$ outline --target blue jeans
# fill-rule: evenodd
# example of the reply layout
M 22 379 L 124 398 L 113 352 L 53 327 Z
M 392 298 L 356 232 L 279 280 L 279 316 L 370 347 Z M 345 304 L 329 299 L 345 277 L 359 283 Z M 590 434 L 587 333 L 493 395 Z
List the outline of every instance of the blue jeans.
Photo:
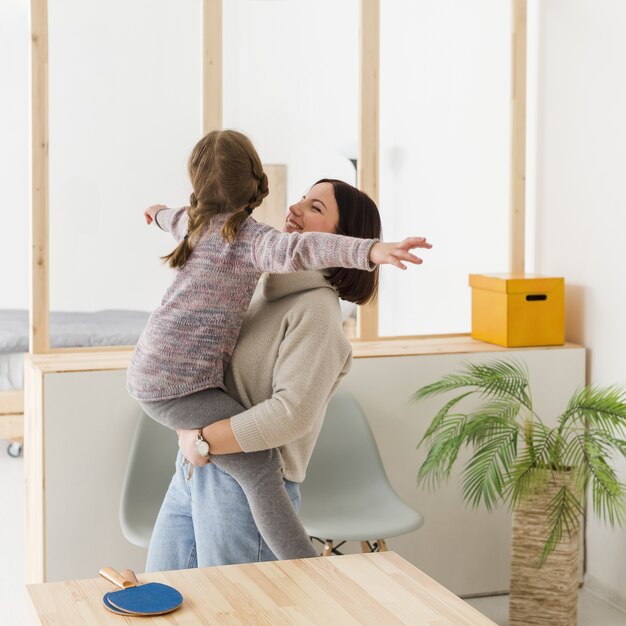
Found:
M 186 469 L 181 468 L 182 455 L 179 451 L 176 461 L 176 469 L 158 515 L 150 543 L 146 567 L 147 572 L 183 569 L 219 565 L 276 560 L 275 556 L 264 542 L 254 522 L 247 499 L 238 483 L 228 474 L 213 464 L 195 468 L 190 480 L 186 480 Z M 285 480 L 285 487 L 295 509 L 299 511 L 300 501 L 299 484 Z

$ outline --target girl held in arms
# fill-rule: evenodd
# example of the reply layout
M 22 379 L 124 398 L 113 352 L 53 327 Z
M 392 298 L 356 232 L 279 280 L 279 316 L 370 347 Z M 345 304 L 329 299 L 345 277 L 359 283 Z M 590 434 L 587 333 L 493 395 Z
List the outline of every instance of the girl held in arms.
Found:
M 283 233 L 250 217 L 268 193 L 268 181 L 257 153 L 249 139 L 238 131 L 213 131 L 199 141 L 190 155 L 188 169 L 193 191 L 189 207 L 174 209 L 159 205 L 151 206 L 144 213 L 148 225 L 154 221 L 163 230 L 170 232 L 179 243 L 165 259 L 177 272 L 159 307 L 152 314 L 138 342 L 128 370 L 128 390 L 149 417 L 176 431 L 196 430 L 195 455 L 210 461 L 234 478 L 243 489 L 258 529 L 273 553 L 281 560 L 317 556 L 285 489 L 280 453 L 275 449 L 251 453 L 211 454 L 210 443 L 202 435 L 203 427 L 245 411 L 244 407 L 225 393 L 224 376 L 257 282 L 263 272 L 287 273 L 328 268 L 353 268 L 371 273 L 380 263 L 406 269 L 405 263 L 421 264 L 421 260 L 409 251 L 415 248 L 431 248 L 424 237 L 410 237 L 400 242 L 384 243 L 376 239 L 361 239 L 323 232 L 299 232 L 296 224 Z M 323 202 L 314 203 L 320 212 L 324 210 Z M 186 477 L 193 480 L 191 462 Z

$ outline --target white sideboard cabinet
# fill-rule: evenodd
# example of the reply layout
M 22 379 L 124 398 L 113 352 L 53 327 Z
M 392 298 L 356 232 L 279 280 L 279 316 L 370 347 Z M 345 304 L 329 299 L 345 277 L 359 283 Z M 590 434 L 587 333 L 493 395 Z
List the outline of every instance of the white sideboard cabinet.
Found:
M 505 349 L 464 338 L 454 340 L 354 343 L 355 360 L 340 388 L 354 394 L 369 418 L 389 479 L 401 497 L 424 515 L 425 523 L 417 532 L 388 540 L 388 546 L 458 595 L 504 592 L 508 587 L 510 556 L 510 514 L 503 510 L 468 509 L 463 505 L 458 478 L 464 461 L 462 454 L 449 483 L 434 493 L 416 485 L 416 473 L 426 451 L 415 448 L 441 400 L 437 399 L 411 404 L 410 397 L 420 387 L 462 367 L 465 362 L 481 362 L 503 357 L 523 360 L 528 366 L 536 412 L 553 419 L 562 411 L 570 395 L 585 382 L 585 349 L 575 345 L 547 348 Z M 26 363 L 25 440 L 27 555 L 27 578 L 29 583 L 93 577 L 104 564 L 144 571 L 146 551 L 129 544 L 122 535 L 118 521 L 120 493 L 132 437 L 140 409 L 126 391 L 126 371 L 130 350 L 93 353 L 72 353 L 29 356 Z

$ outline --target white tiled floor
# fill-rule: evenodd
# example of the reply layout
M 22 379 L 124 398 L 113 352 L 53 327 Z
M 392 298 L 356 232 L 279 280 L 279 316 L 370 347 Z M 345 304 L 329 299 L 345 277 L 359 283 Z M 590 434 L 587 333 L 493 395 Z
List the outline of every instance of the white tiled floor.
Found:
M 28 601 L 24 585 L 24 542 L 23 525 L 24 519 L 23 460 L 10 458 L 5 452 L 6 446 L 5 442 L 0 441 L 0 491 L 2 502 L 0 509 L 0 604 L 3 608 L 1 626 L 23 626 L 26 622 Z M 626 626 L 626 615 L 597 598 L 589 592 L 582 590 L 579 597 L 579 615 L 578 626 Z M 468 602 L 501 626 L 508 626 L 508 596 L 469 599 Z

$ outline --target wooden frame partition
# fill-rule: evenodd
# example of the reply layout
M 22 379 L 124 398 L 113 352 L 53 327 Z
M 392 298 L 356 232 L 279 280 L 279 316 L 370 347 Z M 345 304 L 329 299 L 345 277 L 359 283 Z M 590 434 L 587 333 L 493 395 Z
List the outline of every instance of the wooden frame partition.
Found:
M 49 126 L 48 103 L 48 33 L 47 0 L 31 0 L 32 126 L 32 193 L 30 263 L 31 269 L 30 318 L 29 344 L 31 353 L 46 353 L 50 350 L 49 327 Z
M 47 0 L 31 0 L 32 40 L 32 174 L 30 352 L 36 354 L 55 352 L 50 346 L 49 328 L 48 185 L 48 51 Z M 516 272 L 524 272 L 525 174 L 526 88 L 526 44 L 527 0 L 512 0 L 511 180 L 510 237 L 511 246 L 510 269 Z M 361 0 L 360 27 L 360 85 L 358 185 L 377 202 L 379 177 L 378 166 L 380 64 L 380 0 Z M 203 131 L 207 132 L 222 126 L 222 0 L 203 0 Z M 378 336 L 378 305 L 376 301 L 360 308 L 358 314 L 359 340 L 385 339 Z
M 203 132 L 205 134 L 213 130 L 222 128 L 222 53 L 223 49 L 222 36 L 223 17 L 222 12 L 222 0 L 203 0 Z
M 360 65 L 359 148 L 357 178 L 357 186 L 370 196 L 374 202 L 378 205 L 379 124 L 380 33 L 380 0 L 361 0 L 360 29 Z M 378 339 L 378 300 L 357 308 L 357 338 L 363 341 Z
M 31 138 L 32 160 L 32 195 L 30 229 L 30 299 L 29 339 L 30 352 L 47 352 L 49 348 L 48 257 L 48 74 L 47 53 L 48 43 L 47 4 L 46 0 L 31 0 L 31 62 L 32 120 Z M 0 439 L 6 439 L 14 443 L 21 443 L 24 436 L 24 392 L 20 390 L 0 391 Z
M 522 274 L 525 270 L 525 217 L 526 149 L 526 91 L 527 31 L 527 0 L 512 0 L 512 26 L 511 109 L 511 164 L 510 187 L 510 240 L 511 244 L 510 257 L 510 271 Z

